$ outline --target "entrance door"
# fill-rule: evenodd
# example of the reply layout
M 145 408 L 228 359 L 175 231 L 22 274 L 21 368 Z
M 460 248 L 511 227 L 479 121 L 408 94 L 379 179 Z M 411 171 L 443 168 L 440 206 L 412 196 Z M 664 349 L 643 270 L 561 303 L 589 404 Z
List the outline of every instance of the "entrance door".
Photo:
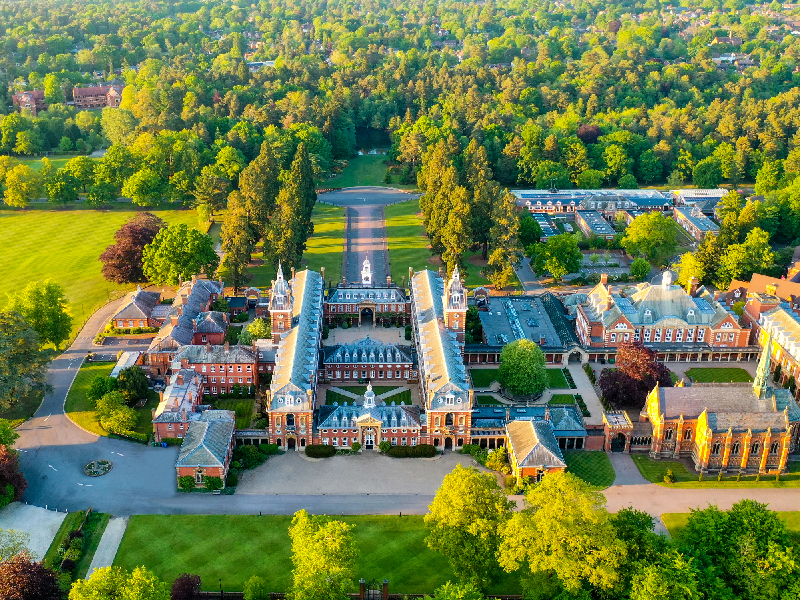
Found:
M 453 442 L 452 438 L 449 438 L 449 437 L 445 439 L 445 449 L 448 450 L 452 450 L 453 446 Z
M 611 452 L 623 452 L 625 448 L 626 439 L 624 434 L 620 433 L 613 438 L 611 444 Z
M 374 322 L 374 317 L 373 310 L 369 308 L 366 308 L 361 311 L 361 326 L 373 326 Z
M 374 433 L 365 433 L 364 436 L 364 448 L 367 449 L 374 449 L 374 445 L 375 439 Z
M 296 440 L 293 438 L 288 438 L 287 442 L 287 446 L 288 450 L 294 450 L 296 446 Z

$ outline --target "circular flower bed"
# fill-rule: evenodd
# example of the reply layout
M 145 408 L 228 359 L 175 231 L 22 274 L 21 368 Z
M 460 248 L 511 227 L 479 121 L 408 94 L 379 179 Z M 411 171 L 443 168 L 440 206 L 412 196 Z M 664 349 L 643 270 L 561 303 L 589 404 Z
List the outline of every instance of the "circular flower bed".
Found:
M 95 460 L 86 465 L 84 469 L 85 474 L 92 477 L 98 477 L 107 474 L 112 469 L 113 465 L 110 461 L 104 460 Z

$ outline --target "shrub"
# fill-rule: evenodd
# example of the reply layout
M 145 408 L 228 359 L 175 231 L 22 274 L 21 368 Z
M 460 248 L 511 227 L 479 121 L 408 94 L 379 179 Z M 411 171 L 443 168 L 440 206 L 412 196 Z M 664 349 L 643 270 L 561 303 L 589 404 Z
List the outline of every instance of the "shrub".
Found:
M 230 470 L 227 476 L 226 481 L 226 487 L 234 487 L 238 485 L 238 472 L 235 470 Z
M 183 442 L 183 438 L 173 438 L 169 437 L 171 438 L 162 438 L 161 441 L 165 443 L 169 446 L 180 446 Z
M 676 481 L 676 477 L 671 469 L 667 469 L 667 470 L 663 478 L 664 482 L 667 483 L 673 483 Z
M 253 427 L 256 429 L 266 429 L 268 426 L 268 420 L 265 418 L 260 418 L 253 423 Z
M 325 458 L 330 457 L 335 455 L 337 449 L 335 447 L 328 445 L 307 445 L 305 448 L 306 455 L 312 458 Z
M 149 435 L 133 431 L 125 431 L 116 433 L 116 435 L 134 440 L 145 443 L 147 443 L 149 439 Z M 180 441 L 182 442 L 182 438 Z
M 353 444 L 352 442 L 351 448 L 353 452 L 359 452 L 361 449 L 361 444 L 358 442 L 354 442 Z
M 395 458 L 405 458 L 409 457 L 416 458 L 429 458 L 434 456 L 438 453 L 436 449 L 433 445 L 427 444 L 423 444 L 415 446 L 392 446 L 387 453 L 388 456 Z
M 249 318 L 248 312 L 244 312 L 237 315 L 236 315 L 231 318 L 231 322 L 240 323 L 246 322 Z
M 205 477 L 204 484 L 205 488 L 211 490 L 219 490 L 224 487 L 224 483 L 220 477 L 213 476 Z
M 61 571 L 66 572 L 71 572 L 75 568 L 76 564 L 74 560 L 68 559 L 63 559 L 60 566 Z
M 592 384 L 596 384 L 596 377 L 594 371 L 591 366 L 587 363 L 588 364 L 585 364 L 583 368 L 589 379 Z
M 386 453 L 392 448 L 391 443 L 387 440 L 382 440 L 378 446 L 381 453 Z
M 82 538 L 84 534 L 83 535 L 83 531 L 79 529 L 76 529 L 71 531 L 68 535 L 68 539 L 71 540 L 75 538 L 81 537 Z
M 259 451 L 258 446 L 246 445 L 242 445 L 235 448 L 233 455 L 234 459 L 240 462 L 243 469 L 251 469 L 263 463 L 266 459 L 266 455 Z
M 517 485 L 517 479 L 514 475 L 510 475 L 506 477 L 505 478 L 505 487 L 508 489 L 512 489 L 516 487 Z
M 275 455 L 279 454 L 280 450 L 277 444 L 260 444 L 262 445 L 256 446 L 261 453 L 267 456 Z
M 194 600 L 199 593 L 201 588 L 201 579 L 199 575 L 185 573 L 176 578 L 171 588 L 170 596 L 170 600 Z
M 65 560 L 71 560 L 75 562 L 81 559 L 82 551 L 80 548 L 70 548 L 65 552 L 64 557 Z M 79 537 L 75 539 L 80 539 Z
M 271 596 L 266 580 L 257 576 L 253 576 L 245 583 L 243 599 L 246 600 L 269 600 Z
M 83 538 L 81 537 L 74 537 L 69 543 L 69 549 L 73 549 L 82 550 L 83 546 Z
M 486 461 L 485 466 L 492 470 L 504 472 L 504 469 L 508 468 L 508 454 L 505 447 L 499 447 L 489 452 Z
M 196 484 L 194 478 L 188 475 L 186 476 L 182 476 L 178 478 L 178 486 L 182 491 L 187 492 L 191 492 L 195 488 Z

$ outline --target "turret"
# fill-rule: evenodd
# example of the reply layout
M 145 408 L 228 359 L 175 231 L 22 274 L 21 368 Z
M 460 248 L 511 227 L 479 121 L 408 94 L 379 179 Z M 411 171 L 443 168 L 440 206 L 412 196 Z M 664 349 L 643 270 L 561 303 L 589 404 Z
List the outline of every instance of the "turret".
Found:
M 273 283 L 270 299 L 269 307 L 273 340 L 275 343 L 279 342 L 282 335 L 291 329 L 293 300 L 290 287 L 284 277 L 281 264 L 279 263 L 276 279 Z
M 450 279 L 446 284 L 443 298 L 444 316 L 445 327 L 449 330 L 455 332 L 459 341 L 463 343 L 464 337 L 467 308 L 466 291 L 461 280 L 459 271 L 457 265 L 454 269 Z

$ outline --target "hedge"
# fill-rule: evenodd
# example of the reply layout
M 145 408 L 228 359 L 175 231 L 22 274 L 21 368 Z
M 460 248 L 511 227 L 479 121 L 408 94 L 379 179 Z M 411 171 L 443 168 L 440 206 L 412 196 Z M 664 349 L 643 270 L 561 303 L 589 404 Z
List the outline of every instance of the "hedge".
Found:
M 386 454 L 391 457 L 396 458 L 405 458 L 409 457 L 414 458 L 429 458 L 434 456 L 438 453 L 436 449 L 433 445 L 427 444 L 423 444 L 415 446 L 392 446 Z
M 168 447 L 169 446 L 180 446 L 183 442 L 183 438 L 167 437 L 163 437 L 160 442 L 166 443 Z
M 594 371 L 590 365 L 588 364 L 584 364 L 584 370 L 588 377 L 590 381 L 593 385 L 596 383 L 596 377 Z
M 309 445 L 305 447 L 305 451 L 306 455 L 312 458 L 325 458 L 330 457 L 335 455 L 337 448 L 333 446 L 322 444 L 324 445 Z

